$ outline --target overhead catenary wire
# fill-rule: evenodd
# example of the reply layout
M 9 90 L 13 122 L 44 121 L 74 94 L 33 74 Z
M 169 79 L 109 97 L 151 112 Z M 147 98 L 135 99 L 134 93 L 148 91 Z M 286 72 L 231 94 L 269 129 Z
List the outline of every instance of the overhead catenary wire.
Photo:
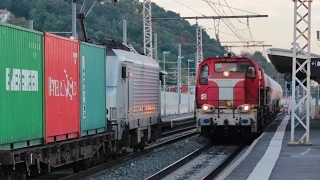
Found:
M 236 37 L 241 41 L 246 44 L 246 41 L 254 41 L 254 39 L 252 35 L 251 29 L 248 22 L 246 23 L 242 22 L 239 18 L 235 18 L 242 24 L 246 24 L 246 27 L 242 29 L 237 28 L 232 22 L 228 19 L 223 20 L 225 25 L 230 29 L 233 34 L 232 36 Z M 208 4 L 218 16 L 226 15 L 225 9 L 221 8 L 223 10 L 218 9 L 217 6 L 226 7 L 230 10 L 230 11 L 235 17 L 235 13 L 231 10 L 233 9 L 249 13 L 259 15 L 256 13 L 232 7 L 224 0 L 224 1 L 226 5 L 221 4 L 219 0 L 218 1 L 218 3 L 216 3 L 211 0 L 201 0 L 203 1 L 208 3 Z M 204 17 L 209 17 L 204 14 L 185 4 L 177 0 L 174 0 L 174 1 L 187 8 L 199 14 Z M 217 31 L 222 33 L 225 34 L 231 35 L 231 34 L 218 30 L 215 24 L 214 25 L 214 29 L 212 28 L 205 27 L 205 28 L 214 30 L 217 37 Z M 252 53 L 259 50 L 255 47 L 250 47 L 249 45 L 248 50 Z M 215 19 L 213 23 L 216 23 Z M 211 6 L 214 5 L 214 7 Z M 218 25 L 219 27 L 219 22 Z
M 237 28 L 229 19 L 222 19 L 222 20 L 224 23 L 240 41 L 244 42 L 244 40 L 245 38 L 243 37 L 246 32 L 245 31 L 251 28 L 247 24 L 246 28 L 242 29 Z M 207 3 L 216 14 L 221 16 L 226 14 L 224 10 L 220 11 L 216 6 L 216 3 L 212 2 L 212 0 L 202 0 Z M 253 53 L 252 48 L 248 48 L 252 53 Z M 252 40 L 253 40 L 253 38 L 249 39 Z

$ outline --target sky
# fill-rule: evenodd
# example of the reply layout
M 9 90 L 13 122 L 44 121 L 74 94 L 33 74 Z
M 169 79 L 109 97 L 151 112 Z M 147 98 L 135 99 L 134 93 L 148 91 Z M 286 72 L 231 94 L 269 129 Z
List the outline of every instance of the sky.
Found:
M 292 48 L 294 25 L 294 4 L 292 0 L 224 0 L 220 0 L 220 4 L 226 5 L 225 1 L 226 1 L 231 8 L 232 13 L 229 8 L 217 5 L 220 9 L 221 12 L 225 11 L 226 15 L 233 15 L 232 12 L 236 15 L 254 15 L 251 12 L 262 15 L 268 15 L 268 17 L 254 18 L 250 18 L 249 21 L 250 28 L 252 35 L 254 41 L 264 41 L 264 44 L 268 45 L 272 45 L 272 48 L 281 48 L 288 49 Z M 206 1 L 211 1 L 217 3 L 219 0 L 153 0 L 151 1 L 167 10 L 170 10 L 180 14 L 180 16 L 202 16 L 201 14 L 208 16 L 215 16 L 217 15 Z M 311 11 L 311 53 L 320 54 L 320 42 L 317 41 L 316 31 L 320 29 L 320 11 L 318 10 L 320 7 L 320 1 L 313 1 Z M 220 24 L 220 41 L 240 41 L 226 25 L 221 19 Z M 213 28 L 211 29 L 206 30 L 211 37 L 215 38 L 213 29 L 214 27 L 213 19 L 203 19 L 198 21 L 199 25 L 205 28 Z M 246 26 L 247 19 L 228 19 L 237 29 L 245 29 L 247 25 Z M 248 31 L 238 30 L 237 31 L 239 35 L 245 38 L 250 38 Z M 232 51 L 239 53 L 247 48 L 232 48 Z M 305 30 L 306 26 L 304 22 L 300 22 L 301 30 Z M 306 13 L 305 8 L 300 8 L 299 12 L 301 12 L 302 16 Z M 196 20 L 188 20 L 191 24 L 195 24 Z M 299 40 L 298 42 L 305 45 L 305 40 Z M 235 8 L 247 11 L 249 12 L 240 11 L 232 8 Z M 263 51 L 263 48 L 257 48 L 256 50 Z M 241 43 L 234 43 L 230 45 L 238 45 Z M 266 50 L 271 47 L 265 47 Z M 180 4 L 188 6 L 186 7 Z

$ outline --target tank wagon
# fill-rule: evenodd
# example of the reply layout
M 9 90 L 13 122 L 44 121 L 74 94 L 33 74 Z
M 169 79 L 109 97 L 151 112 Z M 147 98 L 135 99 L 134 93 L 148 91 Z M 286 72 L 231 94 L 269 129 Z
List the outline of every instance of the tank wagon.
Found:
M 157 138 L 158 129 L 160 120 L 160 94 L 161 76 L 159 76 L 159 67 L 155 61 L 137 53 L 78 41 L 44 32 L 40 32 L 6 24 L 0 24 L 0 66 L 1 72 L 6 73 L 2 77 L 3 86 L 0 90 L 0 141 L 0 179 L 25 179 L 29 175 L 49 172 L 54 168 L 72 165 L 75 172 L 88 167 L 91 163 L 107 161 L 110 157 L 120 153 L 123 148 L 143 149 L 142 145 Z
M 280 112 L 280 102 L 283 92 L 281 86 L 271 78 L 265 74 L 263 69 L 250 59 L 238 57 L 233 57 L 229 54 L 224 57 L 213 58 L 209 58 L 200 63 L 198 67 L 198 74 L 196 86 L 196 106 L 195 114 L 197 122 L 197 129 L 200 134 L 209 138 L 214 141 L 235 135 L 238 137 L 242 136 L 247 139 L 251 139 L 252 135 L 263 132 L 267 124 L 270 123 L 274 116 Z

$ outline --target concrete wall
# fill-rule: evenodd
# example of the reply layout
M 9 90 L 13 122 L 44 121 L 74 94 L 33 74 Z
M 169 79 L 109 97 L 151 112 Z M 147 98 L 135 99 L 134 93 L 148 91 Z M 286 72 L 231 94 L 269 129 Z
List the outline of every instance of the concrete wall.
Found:
M 164 115 L 169 115 L 178 114 L 178 93 L 172 92 L 161 92 L 162 101 L 161 99 L 162 106 L 161 109 L 162 110 L 161 114 Z M 181 101 L 180 110 L 180 114 L 183 113 L 194 112 L 194 106 L 195 96 L 194 94 L 190 94 L 190 100 L 188 104 L 188 94 L 181 94 Z M 164 100 L 164 93 L 166 93 L 166 108 L 164 105 L 165 101 Z M 188 111 L 188 106 L 190 106 L 190 111 Z M 166 114 L 164 114 L 164 109 L 166 109 Z

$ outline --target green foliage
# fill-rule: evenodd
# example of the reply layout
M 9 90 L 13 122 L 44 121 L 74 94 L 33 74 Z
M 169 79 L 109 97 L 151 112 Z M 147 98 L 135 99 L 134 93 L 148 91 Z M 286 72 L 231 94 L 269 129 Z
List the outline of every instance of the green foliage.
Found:
M 128 41 L 138 52 L 143 52 L 143 27 L 142 14 L 143 4 L 137 0 L 122 0 L 116 4 L 110 3 L 106 3 L 102 5 L 98 3 L 95 5 L 84 21 L 88 37 L 92 38 L 96 37 L 102 41 L 113 39 L 113 40 L 122 41 L 122 27 L 121 20 L 127 19 Z M 61 0 L 0 0 L 0 8 L 7 9 L 19 18 L 12 18 L 9 23 L 27 27 L 27 20 L 32 19 L 34 22 L 34 29 L 41 31 L 56 32 L 71 32 L 71 1 Z M 162 59 L 163 57 L 162 51 L 169 51 L 172 53 L 166 56 L 166 71 L 171 72 L 176 71 L 178 51 L 177 44 L 182 43 L 182 54 L 184 57 L 182 60 L 182 68 L 187 68 L 188 64 L 187 59 L 195 60 L 189 64 L 190 68 L 195 68 L 195 61 L 196 45 L 183 45 L 186 44 L 196 44 L 196 26 L 191 24 L 185 20 L 153 20 L 153 33 L 158 33 L 158 58 L 160 62 L 160 66 L 163 67 Z M 207 33 L 203 31 L 203 43 L 210 46 L 203 46 L 204 58 L 220 56 L 223 56 L 224 48 L 220 46 L 215 39 L 209 37 Z M 157 17 L 179 17 L 180 15 L 171 11 L 167 11 L 152 2 L 152 16 Z M 263 68 L 265 68 L 268 74 L 274 74 L 275 71 L 272 65 L 265 60 L 261 53 L 257 52 L 249 56 L 262 63 Z M 182 69 L 182 83 L 186 85 L 187 79 L 187 69 Z M 94 0 L 87 0 L 86 13 L 94 2 Z M 77 11 L 78 13 L 84 0 L 77 0 Z M 82 39 L 82 31 L 78 22 L 77 27 L 78 36 Z M 168 84 L 176 84 L 175 75 L 171 75 L 173 82 L 168 81 Z M 195 75 L 195 70 L 191 69 L 190 76 Z M 72 34 L 60 34 L 58 35 L 69 36 Z
M 26 19 L 22 17 L 23 18 L 18 18 L 16 17 L 12 14 L 11 14 L 8 21 L 7 22 L 7 23 L 12 24 L 18 26 L 24 27 L 27 28 L 29 27 L 29 23 L 27 19 L 26 21 Z
M 285 81 L 282 74 L 277 73 L 276 69 L 275 68 L 272 63 L 268 62 L 266 58 L 265 58 L 261 52 L 256 51 L 254 54 L 244 53 L 241 54 L 241 56 L 246 57 L 253 60 L 254 61 L 261 67 L 264 69 L 265 74 L 266 74 L 276 81 L 282 86 L 283 90 L 285 89 Z

